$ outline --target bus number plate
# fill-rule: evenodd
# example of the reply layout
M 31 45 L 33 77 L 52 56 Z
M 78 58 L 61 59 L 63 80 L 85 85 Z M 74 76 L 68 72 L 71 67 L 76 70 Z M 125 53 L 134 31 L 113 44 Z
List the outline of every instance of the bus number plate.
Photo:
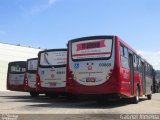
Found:
M 86 77 L 86 82 L 95 82 L 97 80 L 95 78 L 91 77 L 87 78 Z
M 50 84 L 49 82 L 50 86 L 56 86 L 56 83 L 55 82 L 51 82 Z

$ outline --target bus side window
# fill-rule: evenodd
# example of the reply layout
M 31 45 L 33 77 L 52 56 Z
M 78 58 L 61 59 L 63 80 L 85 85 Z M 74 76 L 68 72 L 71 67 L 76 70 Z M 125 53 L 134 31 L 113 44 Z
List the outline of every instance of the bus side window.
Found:
M 153 73 L 154 75 L 152 65 L 151 67 L 151 76 L 153 79 Z
M 121 66 L 124 68 L 129 69 L 128 55 L 128 49 L 125 47 L 121 45 L 120 48 L 121 62 Z
M 127 48 L 124 47 L 124 57 L 128 58 L 128 52 Z
M 134 70 L 137 71 L 139 70 L 137 69 L 138 63 L 138 59 L 137 55 L 134 54 L 134 61 L 133 59 L 134 63 Z
M 152 68 L 150 64 L 149 67 L 149 76 L 152 77 Z
M 142 63 L 141 58 L 138 58 L 138 71 L 141 72 L 142 72 Z
M 146 62 L 145 68 L 145 72 L 148 77 L 148 64 Z
M 148 65 L 148 74 L 150 78 L 150 65 Z
M 137 55 L 137 71 L 139 71 L 139 57 Z
M 124 51 L 122 46 L 120 46 L 120 55 L 123 56 L 124 55 Z

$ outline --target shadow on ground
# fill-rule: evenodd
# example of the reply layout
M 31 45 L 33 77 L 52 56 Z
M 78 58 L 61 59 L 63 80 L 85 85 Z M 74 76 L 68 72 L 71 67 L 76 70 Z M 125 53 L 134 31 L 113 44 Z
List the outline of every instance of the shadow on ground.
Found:
M 79 99 L 69 100 L 65 98 L 67 97 L 61 97 L 52 99 L 48 97 L 42 95 L 38 97 L 34 98 L 28 95 L 11 96 L 7 95 L 9 96 L 3 96 L 5 100 L 6 99 L 12 100 L 9 102 L 26 102 L 30 104 L 28 106 L 26 103 L 25 107 L 40 108 L 70 108 L 87 109 L 107 109 L 114 108 L 118 107 L 125 106 L 129 105 L 130 103 L 128 100 L 124 99 L 108 100 L 101 102 L 96 102 L 95 100 L 89 99 Z M 142 102 L 147 99 L 144 98 L 139 100 Z

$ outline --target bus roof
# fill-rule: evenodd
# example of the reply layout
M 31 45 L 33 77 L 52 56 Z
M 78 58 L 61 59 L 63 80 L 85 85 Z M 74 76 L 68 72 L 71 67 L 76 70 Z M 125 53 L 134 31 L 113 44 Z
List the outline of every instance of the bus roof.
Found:
M 119 37 L 115 35 L 100 35 L 96 36 L 90 36 L 82 37 L 70 40 L 68 41 L 71 42 L 82 41 L 86 40 L 97 39 L 107 39 L 105 38 L 109 39 L 118 38 L 114 40 L 118 40 L 119 41 L 127 47 L 138 56 L 142 58 L 144 61 L 148 63 L 146 59 L 145 59 L 139 54 L 138 53 L 138 52 L 127 43 Z
M 44 50 L 39 52 L 38 55 L 39 57 L 39 54 L 46 52 L 57 51 L 67 51 L 67 48 L 60 48 L 58 49 L 50 49 Z
M 69 40 L 70 41 L 72 42 L 81 41 L 95 39 L 104 39 L 109 38 L 107 39 L 115 37 L 112 35 L 102 35 L 100 36 L 89 36 L 77 38 Z
M 31 59 L 27 59 L 27 61 L 34 60 L 38 60 L 38 58 L 29 58 Z
M 13 62 L 9 62 L 9 64 L 22 63 L 26 63 L 26 61 L 11 61 Z

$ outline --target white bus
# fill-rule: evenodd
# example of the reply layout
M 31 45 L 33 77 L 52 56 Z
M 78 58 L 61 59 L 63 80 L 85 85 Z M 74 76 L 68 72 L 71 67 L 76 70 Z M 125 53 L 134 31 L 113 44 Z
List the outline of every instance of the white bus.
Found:
M 49 96 L 56 97 L 61 94 L 64 94 L 66 90 L 66 65 L 67 53 L 67 49 L 49 49 L 51 50 L 40 51 L 38 55 L 38 63 L 37 80 L 37 91 L 48 94 Z
M 26 92 L 30 92 L 30 95 L 33 97 L 35 97 L 39 95 L 39 94 L 40 93 L 36 92 L 36 76 L 37 70 L 38 58 L 31 58 L 33 59 L 28 59 L 27 62 L 26 74 L 25 79 L 25 90 Z
M 25 91 L 24 82 L 24 78 L 26 70 L 26 61 L 16 61 L 14 62 L 10 62 L 8 65 L 7 81 L 7 90 L 18 91 Z

